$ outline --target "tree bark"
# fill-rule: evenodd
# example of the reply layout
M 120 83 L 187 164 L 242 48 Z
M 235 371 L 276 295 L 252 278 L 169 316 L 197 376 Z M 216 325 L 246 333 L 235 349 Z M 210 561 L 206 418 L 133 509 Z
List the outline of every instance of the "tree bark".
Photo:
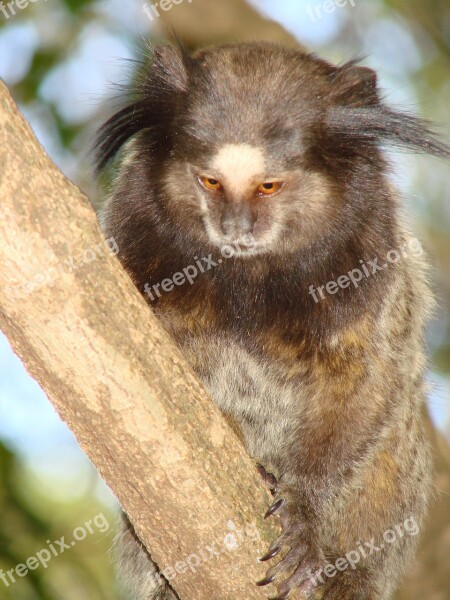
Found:
M 32 376 L 38 381 L 95 466 L 117 496 L 151 555 L 165 572 L 174 590 L 182 600 L 224 600 L 230 598 L 265 599 L 266 593 L 253 585 L 265 572 L 256 560 L 278 532 L 260 517 L 267 508 L 268 496 L 250 458 L 170 339 L 163 330 L 121 266 L 105 245 L 90 203 L 76 187 L 63 176 L 42 150 L 4 85 L 0 83 L 0 192 L 2 216 L 0 223 L 0 326 Z

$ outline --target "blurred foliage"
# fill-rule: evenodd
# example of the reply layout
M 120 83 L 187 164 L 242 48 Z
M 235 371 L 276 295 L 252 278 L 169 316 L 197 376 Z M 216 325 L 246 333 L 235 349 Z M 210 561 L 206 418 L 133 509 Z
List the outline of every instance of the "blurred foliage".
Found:
M 0 72 L 49 153 L 63 171 L 77 183 L 96 204 L 99 194 L 92 180 L 87 149 L 93 131 L 103 117 L 102 97 L 73 99 L 76 84 L 99 76 L 93 69 L 108 58 L 114 63 L 125 50 L 125 58 L 132 56 L 142 34 L 150 33 L 150 24 L 143 14 L 141 0 L 125 3 L 115 0 L 38 0 L 8 19 L 0 15 Z M 387 74 L 387 81 L 397 86 L 401 99 L 422 112 L 426 117 L 448 125 L 450 121 L 450 0 L 357 0 L 355 9 L 338 9 L 335 29 L 315 49 L 336 62 L 367 53 L 367 62 Z M 53 493 L 50 480 L 45 490 L 25 464 L 4 446 L 0 445 L 0 567 L 5 572 L 45 547 L 45 540 L 71 539 L 73 529 L 103 511 L 112 525 L 113 519 L 99 503 L 92 490 L 74 501 Z M 429 159 L 414 159 L 409 168 L 416 221 L 431 253 L 435 270 L 434 277 L 440 300 L 440 309 L 431 331 L 430 342 L 435 370 L 448 377 L 450 373 L 450 218 L 448 166 Z M 39 568 L 9 587 L 0 582 L 0 600 L 114 600 L 117 596 L 112 583 L 112 570 L 106 558 L 112 535 L 111 529 L 103 534 L 97 533 L 53 559 L 50 569 Z M 450 600 L 444 580 L 441 593 L 427 593 L 426 574 L 432 567 L 430 561 L 448 561 L 449 536 L 441 536 L 440 545 L 433 543 L 439 533 L 431 529 L 425 543 L 434 549 L 416 572 L 414 584 L 426 600 Z M 224 36 L 227 22 L 225 5 L 238 5 L 241 0 L 216 0 L 211 6 L 208 25 L 203 27 L 191 16 L 192 28 L 184 35 L 182 22 L 179 33 L 192 47 L 200 33 L 210 40 L 214 38 L 214 19 Z M 296 6 L 297 18 L 305 33 L 312 26 L 305 9 L 307 2 L 250 0 L 252 5 L 267 8 L 271 14 L 285 14 L 286 5 Z M 108 81 L 115 81 L 114 71 L 104 67 L 100 84 L 103 96 L 107 91 Z M 440 490 L 450 490 L 447 465 L 440 465 Z M 6 62 L 6 44 L 17 43 L 14 56 Z M 250 36 L 252 23 L 247 6 L 241 30 L 247 22 Z M 292 20 L 284 19 L 284 24 L 297 33 Z M 152 39 L 159 38 L 161 30 L 153 29 Z M 83 51 L 89 44 L 90 54 L 82 60 Z M 448 505 L 441 503 L 440 510 L 448 512 Z M 310 0 L 312 5 L 324 4 L 319 0 Z M 105 49 L 103 57 L 98 50 L 103 43 Z M 412 597 L 409 591 L 401 599 Z M 78 70 L 72 68 L 78 59 Z
M 91 489 L 83 498 L 70 501 L 60 500 L 60 493 L 52 494 L 51 484 L 45 489 L 38 489 L 33 473 L 7 448 L 0 443 L 0 512 L 2 516 L 0 526 L 0 599 L 5 600 L 79 600 L 84 597 L 93 600 L 113 600 L 115 596 L 112 567 L 107 558 L 113 535 L 115 516 L 111 514 L 95 499 Z M 44 551 L 41 563 L 33 562 L 26 576 L 20 577 L 14 572 L 8 577 L 8 571 Z M 63 538 L 70 547 L 61 551 L 63 547 L 57 543 Z M 72 545 L 74 529 L 77 537 L 87 536 Z M 91 521 L 92 534 L 84 524 Z M 104 515 L 96 520 L 96 515 Z

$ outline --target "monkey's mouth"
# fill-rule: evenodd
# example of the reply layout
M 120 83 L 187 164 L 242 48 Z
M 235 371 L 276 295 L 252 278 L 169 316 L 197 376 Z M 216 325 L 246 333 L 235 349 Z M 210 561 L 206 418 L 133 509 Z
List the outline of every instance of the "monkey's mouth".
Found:
M 226 237 L 222 237 L 214 240 L 210 240 L 216 247 L 220 248 L 221 255 L 225 258 L 251 257 L 262 253 L 267 249 L 266 244 L 260 242 L 254 238 L 252 234 L 246 234 L 233 240 Z
M 213 240 L 209 240 L 212 245 L 219 249 L 221 255 L 224 259 L 233 258 L 240 258 L 245 259 L 268 253 L 270 250 L 270 245 L 262 241 L 259 241 L 254 238 L 250 240 L 245 237 L 232 240 L 224 238 Z
M 227 235 L 220 231 L 219 228 L 212 224 L 209 219 L 203 217 L 204 230 L 210 244 L 215 247 L 220 249 L 221 254 L 225 258 L 231 257 L 236 258 L 247 258 L 266 253 L 270 251 L 272 240 L 270 235 L 257 235 L 256 232 L 250 232 Z
M 234 255 L 236 258 L 240 258 L 251 257 L 264 253 L 264 246 L 260 246 L 259 249 L 257 246 L 249 247 L 245 248 L 241 246 L 239 250 L 236 251 Z

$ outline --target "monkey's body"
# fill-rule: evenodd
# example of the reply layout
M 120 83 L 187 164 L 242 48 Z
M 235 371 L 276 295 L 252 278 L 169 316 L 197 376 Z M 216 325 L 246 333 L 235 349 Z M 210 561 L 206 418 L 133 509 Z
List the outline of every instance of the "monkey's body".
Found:
M 316 582 L 318 597 L 334 600 L 389 600 L 413 552 L 415 536 L 399 529 L 408 518 L 419 526 L 425 513 L 430 485 L 430 457 L 422 426 L 424 359 L 422 337 L 424 321 L 432 303 L 421 259 L 411 251 L 411 239 L 404 228 L 395 197 L 387 181 L 385 163 L 376 145 L 362 135 L 357 146 L 354 131 L 336 151 L 316 132 L 319 142 L 313 151 L 307 134 L 297 141 L 292 122 L 282 121 L 279 109 L 266 95 L 242 117 L 231 117 L 224 107 L 228 95 L 240 95 L 250 103 L 252 88 L 272 67 L 277 74 L 284 64 L 296 58 L 314 85 L 304 99 L 307 125 L 297 122 L 298 129 L 312 131 L 310 102 L 320 97 L 320 76 L 340 81 L 339 104 L 374 109 L 374 83 L 365 71 L 349 65 L 346 73 L 314 58 L 261 43 L 202 52 L 191 66 L 198 85 L 206 84 L 195 69 L 208 71 L 208 84 L 226 92 L 199 105 L 188 102 L 188 59 L 174 50 L 163 51 L 156 63 L 156 82 L 170 72 L 186 122 L 176 114 L 176 106 L 160 108 L 171 123 L 158 130 L 158 106 L 149 107 L 156 124 L 128 122 L 123 116 L 107 125 L 103 139 L 118 146 L 103 151 L 107 159 L 132 135 L 116 184 L 102 217 L 105 232 L 118 242 L 122 263 L 146 298 L 154 298 L 153 308 L 204 383 L 215 402 L 239 432 L 249 454 L 277 477 L 276 499 L 285 500 L 279 510 L 285 533 L 270 550 L 291 548 L 286 559 L 269 570 L 269 576 L 284 574 L 285 581 L 275 580 L 283 599 L 291 589 L 311 594 Z M 263 173 L 283 172 L 291 204 L 274 208 L 275 198 L 248 201 L 249 209 L 242 212 L 231 183 L 220 196 L 198 198 L 201 192 L 190 184 L 183 194 L 181 180 L 190 177 L 183 141 L 169 136 L 170 127 L 201 140 L 212 118 L 214 105 L 223 122 L 210 138 L 211 153 L 192 144 L 189 162 L 214 175 L 208 185 L 232 172 L 238 180 L 243 162 L 251 170 L 262 154 L 264 132 L 271 131 Z M 124 536 L 124 560 L 138 600 L 175 598 L 163 585 L 157 592 L 148 577 L 154 566 L 128 530 Z M 383 266 L 357 284 L 316 302 L 308 289 L 333 281 L 375 258 Z M 197 262 L 200 257 L 209 257 L 211 267 L 190 283 L 171 285 L 171 291 L 149 295 L 152 287 Z M 228 259 L 219 252 L 218 227 L 223 233 L 222 244 L 252 233 L 255 245 Z M 360 551 L 357 569 L 338 569 L 333 576 L 323 575 L 324 566 L 346 556 L 351 551 Z M 289 139 L 291 147 L 302 146 L 301 159 L 290 163 L 280 152 L 281 139 Z M 440 143 L 428 140 L 405 141 L 406 128 L 401 141 L 442 155 L 448 151 Z M 401 259 L 389 266 L 386 258 L 391 250 L 397 250 Z M 345 137 L 341 113 L 330 120 Z M 397 531 L 395 544 L 382 539 L 387 530 Z M 264 121 L 264 107 L 277 113 L 271 122 Z M 224 204 L 218 217 L 213 216 L 220 200 Z M 227 65 L 227 78 L 216 66 Z M 365 542 L 380 549 L 371 553 Z M 286 129 L 277 137 L 275 127 Z M 276 225 L 269 229 L 269 215 Z M 260 55 L 260 64 L 251 64 Z

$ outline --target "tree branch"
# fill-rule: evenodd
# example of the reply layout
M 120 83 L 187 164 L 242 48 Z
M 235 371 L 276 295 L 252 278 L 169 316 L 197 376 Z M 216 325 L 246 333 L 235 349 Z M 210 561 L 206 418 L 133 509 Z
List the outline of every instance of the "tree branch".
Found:
M 190 570 L 177 573 L 171 584 L 183 600 L 203 600 L 235 598 L 261 599 L 267 596 L 252 583 L 264 574 L 254 558 L 266 550 L 268 541 L 276 534 L 260 517 L 267 506 L 267 496 L 249 457 L 191 370 L 102 239 L 94 212 L 85 195 L 62 175 L 42 150 L 4 85 L 0 83 L 0 194 L 2 206 L 0 229 L 0 326 L 33 377 L 38 381 L 93 463 L 117 496 L 145 545 L 161 568 L 173 567 L 201 549 L 207 559 L 194 575 Z M 235 528 L 243 533 L 237 535 L 237 550 L 224 552 L 224 536 Z M 258 544 L 245 528 L 255 524 L 262 537 Z M 209 550 L 215 543 L 220 556 L 209 556 Z

